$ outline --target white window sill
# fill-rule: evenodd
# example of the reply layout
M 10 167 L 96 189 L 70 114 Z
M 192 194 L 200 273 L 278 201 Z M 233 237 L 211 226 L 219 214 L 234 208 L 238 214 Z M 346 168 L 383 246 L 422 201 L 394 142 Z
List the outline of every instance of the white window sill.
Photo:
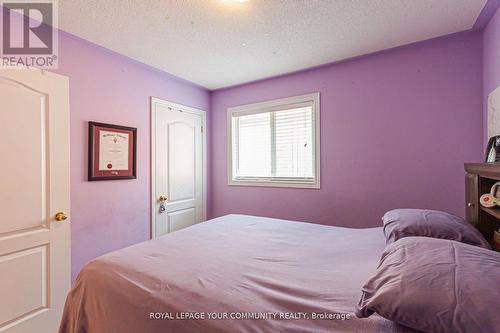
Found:
M 262 187 L 295 188 L 320 189 L 320 185 L 319 181 L 313 181 L 309 182 L 305 181 L 292 181 L 286 180 L 288 181 L 272 180 L 242 180 L 235 179 L 227 181 L 229 186 L 241 186 Z

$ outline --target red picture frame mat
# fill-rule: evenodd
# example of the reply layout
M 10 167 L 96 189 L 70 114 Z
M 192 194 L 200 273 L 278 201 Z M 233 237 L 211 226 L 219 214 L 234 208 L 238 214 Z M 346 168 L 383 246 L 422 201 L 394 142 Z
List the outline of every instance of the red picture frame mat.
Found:
M 135 128 L 116 125 L 92 122 L 89 122 L 89 181 L 98 180 L 130 179 L 136 179 L 136 139 L 137 129 Z M 129 134 L 129 141 L 128 170 L 99 170 L 99 141 L 100 137 L 99 132 L 103 130 L 106 131 Z

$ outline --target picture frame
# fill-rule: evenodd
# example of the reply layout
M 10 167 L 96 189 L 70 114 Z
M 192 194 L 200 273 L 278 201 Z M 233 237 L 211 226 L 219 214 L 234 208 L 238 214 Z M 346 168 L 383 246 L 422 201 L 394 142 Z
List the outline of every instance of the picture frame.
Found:
M 90 121 L 88 121 L 88 181 L 136 179 L 137 175 L 137 128 L 117 125 Z

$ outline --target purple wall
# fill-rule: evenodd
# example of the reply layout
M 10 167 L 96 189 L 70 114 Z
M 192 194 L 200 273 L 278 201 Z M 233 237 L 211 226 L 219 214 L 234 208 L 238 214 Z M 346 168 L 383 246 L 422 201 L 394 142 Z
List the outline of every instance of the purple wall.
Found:
M 356 59 L 297 73 L 213 92 L 211 102 L 211 165 L 210 216 L 214 217 L 230 213 L 243 213 L 353 227 L 377 226 L 381 224 L 380 218 L 386 210 L 401 207 L 419 207 L 445 210 L 463 216 L 464 190 L 463 162 L 482 160 L 482 81 L 481 32 L 467 32 L 403 47 Z M 321 92 L 321 190 L 247 187 L 232 187 L 227 185 L 226 154 L 226 109 L 232 106 L 307 93 Z
M 72 274 L 74 279 L 83 264 L 101 254 L 139 242 L 150 238 L 150 97 L 153 96 L 208 110 L 210 96 L 208 91 L 192 84 L 146 66 L 120 55 L 65 33 L 60 33 L 59 66 L 58 73 L 68 76 L 70 80 L 71 169 Z M 87 182 L 87 124 L 89 120 L 114 123 L 138 128 L 137 180 Z
M 72 269 L 73 280 L 83 264 L 101 254 L 148 239 L 150 235 L 150 97 L 154 96 L 210 111 L 208 119 L 210 160 L 209 177 L 209 216 L 214 217 L 230 213 L 242 213 L 345 226 L 358 227 L 380 225 L 380 216 L 388 209 L 400 207 L 427 207 L 463 215 L 463 162 L 482 160 L 483 120 L 478 116 L 488 94 L 500 83 L 500 9 L 483 32 L 468 32 L 445 37 L 288 75 L 212 92 L 63 32 L 59 36 L 59 73 L 70 77 Z M 322 190 L 248 187 L 231 187 L 226 184 L 226 109 L 232 106 L 307 93 L 321 92 L 321 150 Z M 87 124 L 90 120 L 138 127 L 138 178 L 134 180 L 87 182 Z M 490 14 L 485 9 L 482 21 L 487 22 Z
M 488 96 L 496 87 L 500 86 L 500 8 L 499 8 L 483 32 L 483 99 L 484 103 L 483 107 L 484 133 L 484 143 L 487 144 L 487 100 Z

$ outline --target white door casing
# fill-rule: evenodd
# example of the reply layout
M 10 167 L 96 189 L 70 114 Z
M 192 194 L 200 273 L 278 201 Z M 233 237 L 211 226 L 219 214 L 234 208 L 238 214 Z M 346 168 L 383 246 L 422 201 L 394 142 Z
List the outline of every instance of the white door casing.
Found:
M 0 70 L 0 152 L 1 156 L 0 171 L 0 204 L 2 215 L 0 226 L 0 332 L 16 333 L 57 332 L 66 295 L 70 285 L 70 220 L 56 221 L 55 215 L 59 212 L 70 214 L 69 181 L 69 82 L 67 77 L 35 69 Z M 60 219 L 66 218 L 60 214 Z
M 151 98 L 152 122 L 152 238 L 158 237 L 165 233 L 172 232 L 202 221 L 206 220 L 206 112 L 156 98 Z M 164 194 L 168 199 L 164 202 L 165 212 L 160 211 L 161 205 L 160 198 Z

